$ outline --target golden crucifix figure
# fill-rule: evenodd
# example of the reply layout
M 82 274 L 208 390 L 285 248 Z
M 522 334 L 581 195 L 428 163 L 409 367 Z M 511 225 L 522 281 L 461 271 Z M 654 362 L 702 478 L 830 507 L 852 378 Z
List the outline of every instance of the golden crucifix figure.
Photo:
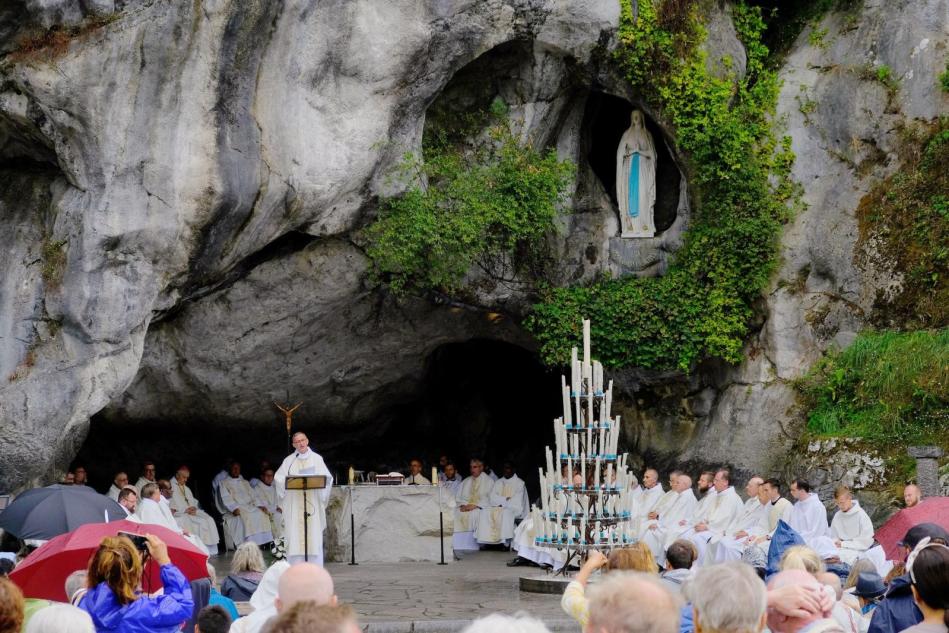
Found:
M 284 413 L 286 421 L 286 426 L 288 437 L 291 430 L 292 420 L 292 416 L 295 411 L 302 405 L 302 401 L 298 403 L 290 409 L 289 405 L 283 406 L 274 401 L 274 405 L 281 411 Z

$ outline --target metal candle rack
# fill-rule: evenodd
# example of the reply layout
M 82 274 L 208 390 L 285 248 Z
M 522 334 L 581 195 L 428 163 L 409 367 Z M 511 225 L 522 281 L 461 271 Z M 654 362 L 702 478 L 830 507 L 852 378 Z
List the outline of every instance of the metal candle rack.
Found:
M 631 476 L 627 468 L 627 454 L 618 454 L 620 416 L 610 416 L 612 401 L 612 381 L 604 385 L 603 365 L 590 359 L 590 321 L 583 320 L 583 359 L 579 360 L 577 348 L 573 348 L 571 358 L 571 383 L 567 384 L 566 377 L 562 375 L 563 416 L 554 420 L 554 451 L 546 446 L 546 471 L 540 468 L 541 507 L 534 506 L 531 511 L 536 536 L 535 547 L 566 551 L 566 561 L 559 573 L 565 574 L 574 558 L 593 549 L 609 550 L 629 546 L 636 542 L 636 535 L 631 532 L 632 499 L 629 488 Z M 576 475 L 580 475 L 580 483 L 573 482 Z

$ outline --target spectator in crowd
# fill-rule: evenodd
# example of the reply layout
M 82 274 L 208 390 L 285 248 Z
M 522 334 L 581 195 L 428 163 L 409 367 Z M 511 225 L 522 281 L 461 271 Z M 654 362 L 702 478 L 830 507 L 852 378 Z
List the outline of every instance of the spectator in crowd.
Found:
M 147 550 L 152 560 L 160 566 L 160 577 L 164 592 L 162 596 L 150 597 L 137 593 L 143 570 L 141 557 L 131 541 L 124 537 L 104 537 L 89 563 L 88 570 L 87 592 L 78 605 L 90 614 L 98 631 L 130 631 L 145 630 L 157 633 L 176 633 L 191 616 L 193 605 L 189 583 L 169 559 L 166 545 L 155 535 L 146 535 Z
M 826 571 L 825 565 L 816 551 L 805 545 L 797 545 L 788 548 L 782 556 L 779 565 L 780 571 L 793 570 L 802 570 L 814 575 Z
M 853 595 L 858 601 L 856 611 L 860 614 L 859 627 L 860 633 L 867 633 L 873 612 L 886 590 L 883 580 L 876 571 L 866 571 L 858 574 L 857 583 L 853 589 Z
M 12 570 L 13 570 L 15 566 L 14 559 L 6 558 L 0 558 L 0 577 L 7 577 Z
M 859 625 L 860 619 L 853 609 L 849 608 L 842 601 L 843 592 L 841 579 L 836 573 L 829 571 L 824 571 L 815 575 L 818 581 L 833 591 L 834 601 L 831 616 L 846 633 L 859 633 Z
M 74 485 L 81 486 L 87 486 L 87 472 L 85 468 L 80 465 L 75 468 L 73 472 L 74 474 Z
M 89 614 L 81 609 L 69 604 L 56 603 L 42 609 L 32 616 L 24 629 L 24 633 L 95 633 L 96 629 Z
M 616 572 L 609 575 L 591 589 L 589 601 L 589 622 L 585 630 L 596 633 L 677 633 L 679 629 L 679 609 L 676 598 L 662 584 L 657 575 L 640 572 Z
M 868 633 L 897 633 L 923 621 L 923 614 L 914 601 L 911 585 L 912 581 L 907 563 L 905 573 L 892 579 L 889 583 L 886 594 L 873 613 Z M 900 543 L 907 557 L 924 538 L 931 538 L 930 542 L 945 544 L 949 543 L 949 533 L 939 525 L 931 523 L 923 523 L 910 528 Z
M 543 622 L 524 613 L 520 613 L 513 616 L 498 614 L 493 614 L 476 619 L 465 628 L 461 633 L 550 633 Z
M 87 590 L 87 572 L 84 568 L 73 572 L 68 576 L 64 584 L 65 594 L 70 604 L 77 605 L 81 599 L 85 594 Z
M 207 563 L 206 566 L 211 587 L 210 590 L 209 606 L 221 606 L 229 615 L 232 621 L 240 617 L 234 601 L 231 599 L 222 595 L 217 588 L 217 584 L 216 571 L 211 563 Z
M 361 633 L 354 611 L 347 605 L 321 605 L 314 601 L 303 601 L 290 606 L 268 624 L 267 633 Z M 495 633 L 503 633 L 504 629 L 489 629 Z
M 221 594 L 235 601 L 247 601 L 256 590 L 260 582 L 266 568 L 259 546 L 253 542 L 248 541 L 239 545 L 234 555 L 231 566 L 231 574 L 226 577 L 221 585 Z
M 837 622 L 830 617 L 834 601 L 830 595 L 832 591 L 828 586 L 824 591 L 828 599 L 819 611 L 805 611 L 792 615 L 773 609 L 769 611 L 767 620 L 768 628 L 775 633 L 797 633 L 805 630 L 809 633 L 843 633 L 843 630 Z M 778 590 L 788 587 L 820 590 L 821 585 L 813 575 L 802 569 L 790 569 L 779 572 L 772 577 L 768 585 L 769 589 Z
M 589 552 L 587 560 L 581 568 L 574 580 L 570 582 L 564 592 L 561 603 L 561 608 L 584 628 L 587 624 L 589 617 L 589 603 L 585 593 L 589 579 L 593 572 L 605 566 L 608 571 L 617 570 L 636 571 L 657 574 L 658 568 L 648 546 L 641 541 L 631 547 L 614 550 L 608 558 L 594 549 Z
M 282 613 L 294 604 L 304 601 L 313 601 L 320 605 L 335 605 L 337 600 L 332 579 L 325 569 L 312 563 L 304 562 L 290 567 L 279 576 L 276 596 L 270 605 L 256 609 L 247 617 L 238 619 L 231 628 L 231 633 L 258 633 L 271 618 Z
M 760 633 L 766 625 L 767 594 L 764 584 L 751 566 L 737 561 L 697 569 L 695 573 L 691 592 L 694 629 L 696 633 Z
M 247 616 L 235 620 L 229 633 L 246 633 L 252 631 L 258 631 L 268 619 L 276 613 L 274 602 L 277 596 L 279 579 L 291 565 L 285 561 L 277 561 L 267 569 L 257 589 L 251 597 L 249 602 L 253 612 Z
M 227 633 L 232 623 L 232 618 L 226 609 L 219 605 L 212 605 L 203 608 L 198 614 L 195 626 L 195 633 Z
M 673 542 L 666 551 L 666 562 L 665 569 L 660 575 L 663 582 L 668 589 L 677 594 L 681 592 L 681 587 L 686 580 L 691 577 L 691 568 L 697 557 L 697 550 L 690 540 L 680 539 Z
M 923 616 L 921 622 L 906 629 L 903 633 L 947 633 L 949 629 L 949 546 L 922 539 L 906 564 L 911 581 L 911 588 L 914 600 Z
M 13 582 L 6 578 L 0 578 L 0 633 L 20 633 L 24 617 L 24 608 L 22 592 Z

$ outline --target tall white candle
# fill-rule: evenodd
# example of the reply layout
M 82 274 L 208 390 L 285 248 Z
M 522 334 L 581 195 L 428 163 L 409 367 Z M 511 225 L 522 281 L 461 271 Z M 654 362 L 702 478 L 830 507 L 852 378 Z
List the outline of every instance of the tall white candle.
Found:
M 606 451 L 603 449 L 605 448 L 604 443 L 604 432 L 605 434 L 604 428 L 601 423 L 598 434 L 597 451 L 597 455 L 603 455 Z
M 592 439 L 593 435 L 592 432 L 592 427 L 588 427 L 586 437 L 586 449 L 589 455 L 593 449 L 592 444 Z
M 566 384 L 565 377 L 562 376 L 562 402 L 564 411 L 563 416 L 565 423 L 570 424 L 572 419 L 569 392 L 569 388 Z
M 586 366 L 590 359 L 590 321 L 585 319 L 584 318 L 583 322 L 583 361 Z
M 586 488 L 586 457 L 587 453 L 585 451 L 581 453 L 581 477 L 582 485 Z
M 595 461 L 594 478 L 594 486 L 599 490 L 600 482 L 600 467 L 601 459 L 598 454 Z
M 578 370 L 579 366 L 578 355 L 578 351 L 577 347 L 573 347 L 571 351 L 571 388 L 575 391 L 577 391 L 580 378 Z
M 583 424 L 581 408 L 581 401 L 580 388 L 579 384 L 575 387 L 576 391 L 574 393 L 574 407 L 575 411 L 574 426 L 580 428 Z
M 572 455 L 568 455 L 568 471 L 567 475 L 568 485 L 572 486 L 573 480 L 573 460 Z
M 618 442 L 620 433 L 621 425 L 620 417 L 619 415 L 615 417 L 615 425 L 612 449 L 610 453 L 614 455 L 618 454 Z

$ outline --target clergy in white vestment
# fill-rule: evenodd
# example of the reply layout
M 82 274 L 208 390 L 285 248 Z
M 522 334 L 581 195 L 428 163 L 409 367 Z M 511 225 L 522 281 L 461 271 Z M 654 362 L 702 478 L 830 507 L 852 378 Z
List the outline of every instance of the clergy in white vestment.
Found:
M 107 496 L 116 501 L 118 501 L 119 494 L 123 488 L 129 485 L 128 477 L 125 472 L 118 472 L 115 476 L 112 484 L 107 492 Z
M 409 468 L 409 474 L 403 481 L 403 485 L 431 485 L 432 482 L 421 473 L 423 466 L 422 461 L 416 458 L 410 459 Z
M 830 536 L 830 530 L 827 518 L 827 511 L 817 494 L 810 491 L 810 484 L 806 480 L 796 479 L 790 485 L 791 494 L 797 501 L 793 506 L 787 524 L 802 537 L 806 545 L 817 552 L 824 559 L 837 556 L 836 548 Z
M 839 486 L 835 492 L 835 500 L 838 510 L 831 522 L 831 535 L 838 550 L 841 561 L 851 566 L 862 555 L 873 546 L 874 538 L 874 531 L 872 523 L 868 515 L 853 498 L 850 489 L 845 486 Z
M 176 522 L 166 501 L 161 495 L 159 485 L 155 483 L 149 483 L 143 486 L 141 498 L 139 499 L 135 513 L 141 523 L 159 525 L 183 536 L 203 553 L 208 555 L 208 550 L 196 536 L 182 529 Z
M 143 462 L 143 475 L 136 481 L 135 486 L 141 497 L 141 491 L 144 486 L 149 483 L 157 483 L 156 472 L 156 468 L 154 462 Z
M 457 472 L 454 463 L 448 462 L 444 467 L 443 471 L 440 475 L 440 485 L 442 485 L 449 496 L 454 499 L 460 489 L 463 479 Z
M 708 564 L 709 560 L 708 547 L 709 543 L 716 543 L 720 540 L 730 531 L 743 506 L 741 499 L 730 484 L 730 472 L 726 469 L 720 469 L 715 473 L 713 484 L 715 493 L 703 508 L 703 513 L 695 512 L 693 519 L 694 523 L 691 529 L 683 534 L 681 538 L 687 538 L 695 544 L 699 554 L 696 560 L 697 564 Z
M 747 483 L 745 491 L 748 497 L 740 514 L 733 525 L 734 529 L 720 540 L 713 548 L 712 557 L 717 562 L 722 562 L 740 559 L 745 548 L 753 543 L 756 538 L 768 533 L 768 515 L 771 507 L 769 498 L 762 477 L 753 476 Z
M 515 528 L 511 546 L 518 556 L 506 565 L 513 566 L 526 565 L 530 562 L 543 567 L 549 567 L 556 571 L 562 568 L 566 562 L 566 550 L 559 550 L 551 548 L 535 548 L 535 539 L 541 535 L 535 527 L 533 519 L 529 513 L 526 518 Z
M 514 536 L 515 521 L 524 518 L 529 511 L 529 502 L 524 481 L 518 477 L 512 463 L 506 462 L 503 468 L 503 476 L 494 482 L 489 500 L 490 507 L 482 509 L 475 535 L 475 540 L 481 544 L 490 544 L 509 543 Z
M 665 553 L 671 543 L 677 539 L 687 528 L 680 525 L 680 521 L 690 522 L 692 516 L 697 505 L 697 501 L 691 488 L 693 483 L 690 476 L 678 472 L 674 479 L 670 478 L 673 488 L 661 498 L 654 508 L 653 512 L 649 514 L 640 538 L 651 550 L 655 559 L 660 565 L 664 565 L 666 561 Z
M 333 479 L 321 455 L 310 449 L 307 436 L 301 432 L 296 432 L 292 438 L 294 452 L 285 458 L 275 474 L 274 480 L 277 488 L 278 499 L 283 512 L 284 530 L 288 559 L 292 564 L 306 559 L 319 565 L 323 565 L 323 532 L 326 527 L 326 508 L 330 496 Z M 288 476 L 320 475 L 326 478 L 326 485 L 324 489 L 307 491 L 286 488 Z M 304 527 L 304 509 L 308 514 L 306 531 Z
M 761 487 L 768 499 L 767 532 L 753 539 L 753 545 L 761 549 L 766 556 L 770 546 L 770 541 L 777 527 L 779 520 L 789 524 L 792 507 L 791 502 L 781 496 L 781 485 L 778 479 L 772 478 L 764 482 Z
M 174 479 L 171 483 L 171 496 L 169 503 L 176 522 L 182 529 L 194 534 L 202 541 L 211 553 L 217 553 L 220 538 L 214 519 L 200 508 L 199 503 L 186 483 L 190 476 L 190 471 L 187 466 L 181 466 L 177 471 Z
M 455 499 L 456 506 L 454 511 L 453 534 L 453 549 L 457 551 L 466 551 L 477 550 L 478 546 L 474 536 L 479 524 L 482 509 L 490 507 L 490 497 L 493 489 L 494 481 L 483 472 L 483 462 L 476 458 L 470 461 L 470 469 L 471 475 L 463 480 Z
M 262 472 L 258 485 L 254 488 L 254 492 L 257 498 L 258 506 L 264 509 L 270 518 L 272 530 L 275 539 L 280 538 L 283 534 L 283 514 L 282 509 L 279 504 L 279 499 L 277 493 L 277 489 L 274 483 L 275 472 L 271 467 L 266 467 Z
M 125 514 L 125 519 L 134 522 L 141 522 L 135 513 L 138 501 L 138 494 L 134 487 L 130 486 L 125 486 L 120 492 L 117 499 L 117 502 L 123 510 Z
M 248 541 L 261 545 L 273 540 L 269 517 L 258 507 L 255 495 L 247 480 L 241 476 L 241 464 L 235 461 L 231 466 L 229 476 L 220 482 L 220 494 L 222 505 L 231 516 L 239 518 L 240 521 L 225 521 L 225 529 L 232 530 L 231 535 L 232 542 L 236 545 Z
M 644 471 L 641 488 L 638 493 L 634 491 L 632 501 L 632 512 L 630 528 L 635 534 L 640 531 L 650 513 L 665 493 L 659 479 L 658 471 L 652 468 L 648 468 Z

